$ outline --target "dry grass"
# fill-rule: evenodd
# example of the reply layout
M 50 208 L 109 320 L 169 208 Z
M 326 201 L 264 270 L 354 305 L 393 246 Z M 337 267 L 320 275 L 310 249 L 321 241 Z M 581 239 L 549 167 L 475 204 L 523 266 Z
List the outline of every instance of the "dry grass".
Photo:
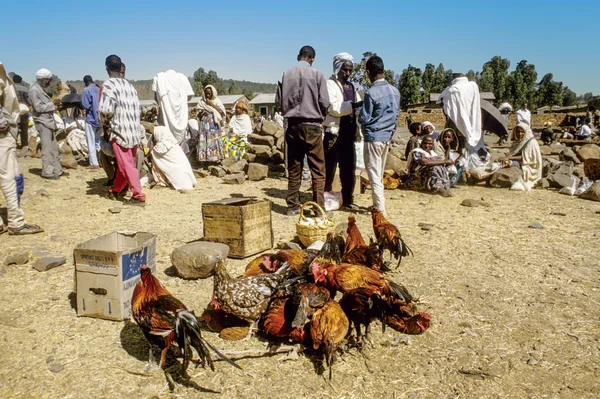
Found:
M 66 180 L 47 182 L 29 171 L 40 167 L 40 160 L 27 159 L 21 162 L 27 178 L 24 205 L 28 221 L 41 224 L 47 232 L 39 236 L 0 237 L 0 260 L 11 254 L 42 248 L 69 259 L 66 265 L 41 274 L 29 266 L 0 266 L 0 398 L 143 398 L 168 397 L 287 398 L 355 398 L 556 397 L 579 398 L 600 396 L 600 256 L 598 240 L 600 204 L 539 190 L 527 193 L 480 187 L 460 187 L 453 199 L 397 190 L 386 192 L 390 219 L 397 224 L 415 254 L 391 275 L 424 302 L 419 309 L 432 314 L 433 326 L 422 336 L 405 337 L 395 345 L 396 334 L 390 329 L 383 335 L 376 325 L 373 329 L 374 346 L 363 355 L 354 350 L 338 358 L 330 384 L 304 355 L 295 361 L 282 361 L 286 355 L 239 360 L 244 371 L 237 370 L 219 361 L 215 372 L 193 367 L 188 370 L 197 387 L 180 387 L 171 394 L 161 373 L 145 374 L 148 346 L 136 324 L 77 317 L 68 298 L 73 288 L 72 251 L 76 244 L 116 229 L 134 229 L 158 234 L 158 276 L 168 289 L 190 307 L 200 312 L 211 298 L 212 280 L 186 281 L 164 275 L 172 249 L 202 235 L 201 203 L 239 193 L 269 198 L 274 202 L 274 226 L 276 242 L 293 238 L 295 219 L 283 215 L 286 180 L 271 180 L 240 186 L 223 185 L 217 178 L 205 178 L 190 195 L 164 189 L 148 190 L 148 209 L 124 208 L 120 214 L 111 214 L 106 210 L 116 204 L 100 197 L 103 172 L 79 169 Z M 242 342 L 225 342 L 215 334 L 204 334 L 218 348 L 233 351 L 262 348 L 265 344 L 255 339 Z M 493 206 L 470 208 L 460 206 L 462 199 L 485 197 Z M 358 215 L 358 225 L 365 236 L 371 234 L 370 217 Z M 230 261 L 229 268 L 241 273 L 245 261 Z M 532 221 L 539 221 L 546 227 L 538 231 L 527 227 Z M 418 222 L 434 223 L 431 231 L 419 230 Z M 369 194 L 356 198 L 361 206 L 370 204 Z M 347 213 L 335 213 L 336 223 L 346 222 Z M 47 198 L 35 194 L 42 187 L 51 194 Z M 567 216 L 551 215 L 559 210 Z

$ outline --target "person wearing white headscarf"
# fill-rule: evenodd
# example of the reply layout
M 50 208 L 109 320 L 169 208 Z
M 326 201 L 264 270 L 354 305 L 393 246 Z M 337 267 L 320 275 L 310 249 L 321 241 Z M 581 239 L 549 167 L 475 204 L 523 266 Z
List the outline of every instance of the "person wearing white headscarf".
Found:
M 357 209 L 353 202 L 353 195 L 356 178 L 355 174 L 356 162 L 355 142 L 360 138 L 356 121 L 355 109 L 361 106 L 360 97 L 356 88 L 349 80 L 354 68 L 353 56 L 344 52 L 333 56 L 333 68 L 334 76 L 327 81 L 327 86 L 330 102 L 327 115 L 324 122 L 325 129 L 324 140 L 326 178 L 325 185 L 325 192 L 331 192 L 336 171 L 339 163 L 340 180 L 342 187 L 342 206 L 349 211 Z
M 245 154 L 247 150 L 247 136 L 252 133 L 252 124 L 248 114 L 249 110 L 246 104 L 240 102 L 235 105 L 235 113 L 229 123 L 229 134 L 223 138 L 224 149 L 226 157 L 240 160 Z
M 435 132 L 435 127 L 432 123 L 428 121 L 424 121 L 422 124 L 422 131 L 424 136 L 428 135 L 432 135 L 436 140 L 439 135 L 440 134 Z M 419 147 L 420 145 L 420 140 L 419 142 Z
M 207 85 L 204 89 L 204 97 L 198 104 L 196 108 L 198 112 L 197 117 L 199 121 L 199 128 L 197 152 L 197 159 L 201 162 L 218 162 L 224 159 L 225 157 L 222 139 L 221 127 L 223 120 L 226 115 L 225 107 L 218 98 L 216 89 L 211 85 Z
M 153 133 L 153 144 L 151 152 L 152 160 L 152 173 L 157 181 L 165 180 L 170 186 L 177 190 L 192 190 L 197 182 L 189 162 L 182 149 L 179 144 L 170 131 L 168 127 L 162 126 L 155 126 Z
M 54 104 L 50 99 L 49 95 L 45 92 L 44 88 L 48 87 L 52 79 L 52 74 L 49 70 L 42 68 L 36 72 L 36 81 L 31 84 L 29 90 L 29 97 L 33 110 L 33 119 L 40 138 L 42 150 L 42 177 L 48 179 L 58 179 L 60 175 L 67 176 L 68 174 L 62 170 L 59 160 L 59 154 L 57 142 L 55 136 L 55 132 L 57 128 L 54 116 L 56 108 Z
M 160 111 L 158 119 L 158 125 L 167 126 L 180 145 L 184 141 L 188 122 L 188 100 L 194 93 L 188 78 L 181 73 L 171 70 L 158 73 L 154 78 L 152 89 L 155 94 L 155 98 L 160 107 Z
M 511 139 L 513 143 L 507 156 L 499 158 L 500 162 L 516 161 L 523 172 L 523 179 L 524 183 L 517 181 L 510 189 L 529 191 L 542 177 L 542 157 L 539 145 L 528 124 L 524 122 L 520 122 L 512 131 Z
M 8 232 L 12 235 L 34 234 L 44 231 L 38 226 L 26 224 L 24 213 L 20 205 L 20 195 L 23 191 L 23 177 L 18 164 L 16 149 L 16 138 L 18 133 L 19 107 L 16 88 L 14 84 L 7 74 L 4 65 L 0 62 L 0 188 L 6 199 L 8 227 L 4 223 L 0 216 L 0 234 Z

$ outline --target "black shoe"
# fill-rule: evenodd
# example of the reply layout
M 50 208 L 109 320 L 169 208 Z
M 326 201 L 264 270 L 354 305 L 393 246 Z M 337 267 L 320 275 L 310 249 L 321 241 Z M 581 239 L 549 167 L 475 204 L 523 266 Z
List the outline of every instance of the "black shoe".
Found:
M 133 197 L 123 203 L 126 205 L 140 206 L 142 207 L 146 205 L 146 204 L 145 200 L 141 200 Z
M 113 185 L 114 179 L 110 179 L 112 180 L 107 180 L 106 184 L 105 182 L 104 185 L 104 186 L 108 186 L 109 187 Z
M 288 209 L 287 214 L 287 216 L 298 216 L 300 213 L 300 208 L 294 208 L 292 209 Z

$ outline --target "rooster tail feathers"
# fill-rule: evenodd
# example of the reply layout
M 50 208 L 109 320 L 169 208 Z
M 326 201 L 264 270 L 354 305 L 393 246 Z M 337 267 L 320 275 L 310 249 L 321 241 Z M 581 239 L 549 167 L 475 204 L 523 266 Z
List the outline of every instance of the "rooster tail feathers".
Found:
M 198 320 L 194 314 L 186 310 L 182 310 L 178 314 L 176 322 L 176 334 L 179 347 L 183 349 L 184 355 L 184 361 L 188 358 L 190 345 L 198 352 L 202 365 L 208 364 L 210 368 L 214 371 L 214 366 L 209 352 L 205 344 L 207 342 L 202 338 Z
M 300 328 L 304 326 L 307 318 L 308 318 L 307 314 L 308 298 L 304 297 L 301 297 L 297 312 L 292 323 L 292 327 L 296 328 Z
M 236 368 L 242 370 L 242 368 L 229 358 L 218 350 L 207 341 L 202 338 L 203 343 L 214 352 L 217 356 L 231 365 Z
M 284 274 L 288 272 L 290 268 L 290 266 L 288 262 L 284 262 L 283 265 L 273 274 Z
M 408 303 L 412 303 L 413 299 L 411 295 L 406 288 L 402 285 L 389 280 L 388 283 L 394 297 L 403 301 L 408 304 Z

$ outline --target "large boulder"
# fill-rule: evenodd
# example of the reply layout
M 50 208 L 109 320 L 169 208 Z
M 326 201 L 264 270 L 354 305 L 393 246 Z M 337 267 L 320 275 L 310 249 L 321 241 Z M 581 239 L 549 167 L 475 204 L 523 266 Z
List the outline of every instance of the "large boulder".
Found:
M 285 138 L 284 136 L 277 138 L 275 146 L 276 146 L 278 150 L 282 151 L 284 150 Z
M 252 181 L 258 181 L 267 178 L 269 170 L 269 167 L 266 165 L 258 163 L 250 163 L 248 166 L 248 179 Z
M 284 153 L 278 150 L 274 150 L 271 159 L 271 161 L 277 164 L 285 162 L 284 161 Z
M 522 177 L 522 172 L 520 168 L 514 167 L 504 168 L 498 169 L 492 176 L 490 180 L 490 184 L 495 187 L 509 188 L 517 181 L 519 177 Z
M 221 165 L 222 167 L 227 169 L 238 161 L 234 158 L 229 157 L 231 158 L 226 158 L 221 161 Z
M 260 145 L 268 146 L 271 147 L 275 145 L 275 138 L 272 136 L 263 135 L 255 134 L 249 134 L 248 137 L 248 141 L 253 144 Z
M 227 171 L 231 174 L 244 173 L 248 165 L 248 161 L 244 159 L 242 159 L 238 161 L 227 167 Z
M 565 148 L 565 145 L 564 145 L 560 143 L 553 143 L 549 145 L 552 150 L 551 154 L 554 155 L 560 155 Z
M 261 131 L 263 135 L 271 136 L 275 136 L 277 134 L 278 130 L 281 130 L 281 128 L 276 122 L 269 120 L 264 120 L 262 124 Z
M 546 145 L 542 145 L 541 147 L 540 145 L 540 151 L 542 155 L 551 155 L 552 153 L 552 149 L 550 146 Z
M 256 159 L 256 155 L 252 153 L 247 152 L 242 158 L 248 161 L 248 163 L 252 163 Z
M 171 255 L 171 261 L 178 273 L 182 278 L 189 279 L 207 278 L 213 276 L 215 267 L 218 257 L 226 258 L 229 252 L 229 248 L 226 244 L 199 241 L 187 244 L 174 250 Z
M 577 152 L 577 157 L 583 162 L 584 162 L 588 159 L 600 159 L 600 146 L 599 146 L 595 144 L 586 144 L 581 147 Z
M 562 164 L 563 166 L 563 162 L 552 158 L 544 158 L 543 161 L 542 176 L 544 177 L 555 172 Z
M 552 173 L 547 176 L 548 181 L 551 187 L 559 189 L 564 187 L 568 187 L 572 184 L 573 167 L 569 164 L 562 164 Z
M 245 174 L 242 172 L 238 173 L 225 175 L 222 179 L 223 181 L 224 182 L 228 184 L 243 184 L 245 180 Z
M 574 164 L 578 164 L 581 162 L 574 151 L 573 150 L 569 148 L 564 148 L 560 155 L 560 159 L 567 162 L 573 162 Z
M 224 177 L 226 175 L 226 171 L 223 167 L 211 165 L 212 166 L 209 166 L 208 170 L 212 176 L 220 177 Z
M 256 155 L 255 162 L 265 163 L 269 160 L 272 155 L 271 147 L 262 145 L 249 144 L 249 151 L 254 154 Z
M 392 170 L 399 175 L 404 175 L 406 170 L 407 162 L 403 160 L 395 154 L 389 152 L 386 159 L 386 163 L 384 169 L 387 170 Z
M 63 168 L 72 169 L 77 169 L 78 165 L 76 160 L 73 155 L 64 155 L 59 159 L 60 163 Z

